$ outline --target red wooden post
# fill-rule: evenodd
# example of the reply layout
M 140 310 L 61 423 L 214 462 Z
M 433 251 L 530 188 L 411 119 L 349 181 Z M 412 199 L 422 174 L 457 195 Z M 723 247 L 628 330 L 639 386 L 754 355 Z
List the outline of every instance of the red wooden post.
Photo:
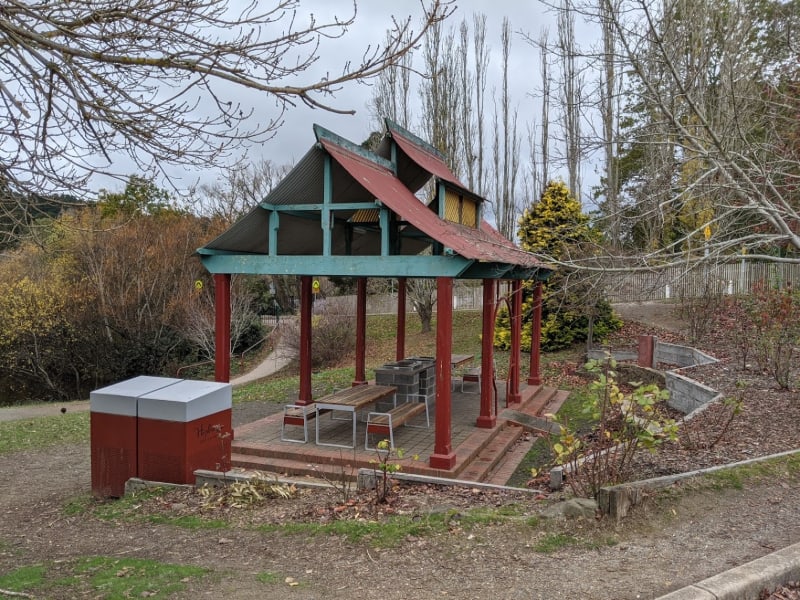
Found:
M 397 322 L 396 341 L 396 360 L 399 361 L 405 358 L 405 341 L 406 319 L 407 278 L 398 278 Z
M 533 313 L 531 328 L 531 340 L 529 376 L 527 381 L 529 385 L 542 385 L 540 364 L 541 344 L 542 301 L 542 282 L 538 281 L 534 286 Z
M 489 279 L 483 279 L 483 286 L 482 343 L 480 406 L 480 413 L 477 419 L 476 426 L 482 428 L 493 428 L 496 424 L 496 416 L 493 412 L 494 374 L 493 339 L 494 341 L 495 280 Z
M 640 335 L 638 338 L 638 366 L 652 368 L 654 365 L 654 360 L 656 337 L 651 335 Z
M 231 300 L 230 296 L 231 280 L 231 274 L 214 274 L 215 292 L 215 381 L 224 383 L 228 383 L 230 379 L 230 354 Z
M 301 276 L 300 321 L 300 375 L 298 404 L 303 405 L 312 403 L 311 377 L 312 367 L 312 340 L 311 336 L 312 290 L 312 276 Z
M 366 311 L 367 289 L 367 279 L 361 276 L 357 281 L 356 331 L 356 353 L 355 376 L 352 386 L 364 385 L 367 383 L 365 373 L 366 341 Z
M 437 323 L 436 346 L 436 391 L 434 451 L 429 460 L 430 467 L 439 469 L 450 470 L 455 465 L 456 456 L 452 449 L 451 426 L 452 409 L 451 404 L 451 365 L 452 343 L 452 279 L 447 277 L 438 277 L 437 282 Z
M 522 288 L 520 280 L 512 280 L 511 315 L 511 361 L 509 372 L 509 388 L 507 404 L 513 404 L 521 402 L 520 385 L 521 336 L 522 312 Z

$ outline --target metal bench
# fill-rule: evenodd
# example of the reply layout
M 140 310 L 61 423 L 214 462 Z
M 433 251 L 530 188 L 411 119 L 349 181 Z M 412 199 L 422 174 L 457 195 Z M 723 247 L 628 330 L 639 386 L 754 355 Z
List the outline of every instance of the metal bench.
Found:
M 283 418 L 281 429 L 281 441 L 300 443 L 308 443 L 308 422 L 316 417 L 317 413 L 315 403 L 305 405 L 293 404 L 284 406 Z M 287 425 L 303 427 L 303 439 L 294 439 L 285 437 L 285 430 Z
M 475 367 L 465 370 L 461 375 L 461 393 L 479 393 L 481 381 L 481 367 Z M 465 390 L 465 384 L 471 383 L 478 384 L 478 391 L 476 392 Z
M 370 435 L 379 435 L 389 439 L 390 449 L 394 449 L 394 430 L 403 425 L 410 427 L 422 428 L 422 425 L 410 425 L 409 421 L 424 411 L 426 420 L 425 428 L 429 428 L 430 424 L 427 396 L 409 396 L 410 399 L 385 412 L 369 412 L 366 425 L 365 444 L 365 449 L 370 450 L 376 449 L 369 445 Z M 413 400 L 418 397 L 420 401 Z

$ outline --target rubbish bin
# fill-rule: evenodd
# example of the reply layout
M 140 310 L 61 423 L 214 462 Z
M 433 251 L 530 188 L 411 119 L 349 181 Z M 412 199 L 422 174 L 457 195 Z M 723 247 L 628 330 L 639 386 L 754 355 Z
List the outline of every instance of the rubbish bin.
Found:
M 183 380 L 139 397 L 138 422 L 138 476 L 143 479 L 168 483 L 195 484 L 194 471 L 198 469 L 227 470 L 230 465 L 230 446 L 233 434 L 231 424 L 232 388 L 229 383 Z
M 141 376 L 90 392 L 90 419 L 91 475 L 92 493 L 100 497 L 123 497 L 126 480 L 138 474 L 137 459 L 137 433 L 138 397 L 181 381 L 177 379 L 147 376 Z

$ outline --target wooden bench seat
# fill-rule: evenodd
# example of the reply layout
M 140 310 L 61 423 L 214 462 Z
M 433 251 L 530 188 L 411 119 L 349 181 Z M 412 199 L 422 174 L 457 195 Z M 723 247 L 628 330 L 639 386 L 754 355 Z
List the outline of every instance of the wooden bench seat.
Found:
M 475 367 L 465 370 L 461 375 L 461 393 L 479 393 L 477 392 L 472 392 L 465 390 L 465 384 L 469 383 L 473 383 L 478 385 L 480 391 L 481 377 L 482 372 L 481 367 Z
M 308 422 L 316 418 L 316 404 L 312 403 L 306 405 L 292 404 L 284 406 L 283 418 L 281 429 L 281 440 L 284 441 L 299 443 L 308 443 Z M 287 425 L 294 426 L 303 426 L 303 439 L 294 439 L 285 437 L 285 429 Z
M 404 402 L 386 412 L 370 412 L 367 419 L 365 441 L 365 449 L 370 450 L 375 448 L 369 446 L 370 435 L 381 435 L 384 439 L 389 438 L 390 449 L 394 449 L 394 430 L 403 425 L 411 427 L 422 427 L 408 424 L 410 420 L 424 412 L 426 417 L 426 428 L 430 425 L 427 399 L 424 395 L 418 397 L 424 400 L 418 401 L 412 400 Z M 409 398 L 416 398 L 415 395 Z

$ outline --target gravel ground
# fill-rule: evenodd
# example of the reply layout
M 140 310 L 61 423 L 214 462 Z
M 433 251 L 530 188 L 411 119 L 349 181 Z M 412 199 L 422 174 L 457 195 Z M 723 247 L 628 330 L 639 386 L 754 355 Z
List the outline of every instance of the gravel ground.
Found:
M 402 493 L 391 507 L 375 513 L 363 497 L 348 505 L 332 492 L 305 493 L 289 500 L 271 500 L 250 511 L 219 513 L 235 524 L 221 530 L 190 530 L 124 516 L 102 521 L 89 512 L 67 516 L 63 506 L 90 491 L 90 471 L 88 443 L 41 451 L 4 455 L 0 499 L 0 573 L 43 562 L 66 573 L 72 559 L 90 555 L 138 557 L 211 568 L 215 573 L 175 598 L 261 598 L 275 594 L 297 598 L 349 599 L 355 597 L 386 600 L 442 597 L 464 599 L 490 596 L 497 599 L 536 598 L 636 599 L 653 598 L 800 541 L 800 482 L 794 472 L 778 473 L 737 486 L 684 485 L 654 497 L 619 524 L 591 517 L 566 521 L 541 519 L 539 513 L 559 499 L 438 489 Z M 454 514 L 446 531 L 431 535 L 409 535 L 392 548 L 376 548 L 367 541 L 351 542 L 341 535 L 257 531 L 253 524 L 293 521 L 327 523 L 334 519 L 381 520 L 394 511 L 423 521 L 431 511 Z M 524 507 L 516 519 L 465 527 L 457 516 L 470 505 L 497 509 L 509 503 Z M 160 510 L 180 514 L 203 508 L 184 496 L 167 497 L 157 506 L 143 502 L 136 511 Z M 277 409 L 270 403 L 249 403 L 234 408 L 234 421 L 247 422 Z M 258 573 L 277 574 L 274 584 L 259 581 Z M 539 546 L 548 541 L 557 541 L 555 550 L 544 554 Z M 748 435 L 748 445 L 762 444 L 763 433 Z M 785 425 L 779 412 L 770 417 L 776 429 Z M 286 576 L 301 584 L 289 589 Z

